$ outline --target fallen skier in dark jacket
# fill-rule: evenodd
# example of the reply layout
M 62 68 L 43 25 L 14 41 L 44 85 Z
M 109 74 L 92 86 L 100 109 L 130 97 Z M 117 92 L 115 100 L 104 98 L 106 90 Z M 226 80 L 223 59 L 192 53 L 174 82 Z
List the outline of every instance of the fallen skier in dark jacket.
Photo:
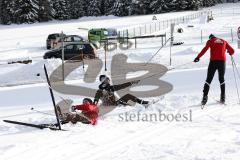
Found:
M 130 94 L 127 94 L 122 97 L 119 99 L 116 98 L 114 94 L 114 92 L 128 87 L 133 85 L 139 83 L 140 80 L 137 80 L 129 82 L 123 84 L 115 85 L 110 85 L 110 80 L 107 76 L 103 75 L 101 75 L 99 79 L 101 82 L 101 84 L 99 86 L 99 90 L 96 92 L 94 100 L 94 104 L 98 105 L 99 100 L 101 100 L 103 106 L 109 106 L 128 105 L 132 105 L 132 103 L 137 103 L 141 104 L 145 107 L 147 108 L 149 106 L 149 102 L 138 98 Z

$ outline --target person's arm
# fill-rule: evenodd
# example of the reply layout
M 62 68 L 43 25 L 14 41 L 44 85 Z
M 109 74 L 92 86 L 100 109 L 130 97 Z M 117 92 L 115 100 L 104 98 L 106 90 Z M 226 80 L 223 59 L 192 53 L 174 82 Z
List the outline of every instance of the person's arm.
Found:
M 205 46 L 199 54 L 198 54 L 197 58 L 200 59 L 206 52 L 209 48 L 210 46 L 210 41 L 208 41 Z
M 83 105 L 75 105 L 74 108 L 76 110 L 86 110 L 86 105 L 82 104 Z
M 134 84 L 136 84 L 141 80 L 136 80 L 134 81 L 133 81 L 121 84 L 117 85 L 113 85 L 112 87 L 114 91 L 118 91 L 119 90 L 124 89 Z
M 102 96 L 102 90 L 97 90 L 97 91 L 94 98 L 94 104 L 98 104 L 99 100 Z
M 234 50 L 226 41 L 226 46 L 227 52 L 230 54 L 228 55 L 233 55 L 234 54 Z

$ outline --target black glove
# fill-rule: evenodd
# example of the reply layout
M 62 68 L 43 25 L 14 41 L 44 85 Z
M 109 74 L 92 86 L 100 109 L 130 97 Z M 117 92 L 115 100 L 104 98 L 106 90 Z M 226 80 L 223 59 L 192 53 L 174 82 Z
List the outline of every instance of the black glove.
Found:
M 135 80 L 131 82 L 132 86 L 133 84 L 137 84 L 141 81 L 139 80 Z
M 200 61 L 200 60 L 197 56 L 194 60 L 195 63 Z
M 98 100 L 94 100 L 93 104 L 97 105 L 98 104 Z

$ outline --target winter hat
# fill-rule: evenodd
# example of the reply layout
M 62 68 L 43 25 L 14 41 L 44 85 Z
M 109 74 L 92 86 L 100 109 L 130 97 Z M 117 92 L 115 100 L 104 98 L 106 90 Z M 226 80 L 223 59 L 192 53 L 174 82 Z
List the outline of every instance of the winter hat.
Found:
M 213 38 L 217 38 L 212 34 L 210 34 L 209 37 L 209 39 Z
M 94 102 L 89 98 L 84 98 L 83 101 L 83 103 L 88 102 L 91 104 Z
M 105 75 L 100 75 L 99 80 L 99 81 L 103 83 L 106 79 L 110 79 Z

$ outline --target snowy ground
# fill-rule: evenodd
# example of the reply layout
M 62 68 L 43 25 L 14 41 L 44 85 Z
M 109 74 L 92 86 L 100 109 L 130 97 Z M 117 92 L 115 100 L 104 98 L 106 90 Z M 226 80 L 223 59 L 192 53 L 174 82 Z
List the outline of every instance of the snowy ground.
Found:
M 109 17 L 95 18 L 86 18 L 74 21 L 45 23 L 30 25 L 22 25 L 0 26 L 0 55 L 0 77 L 0 95 L 1 99 L 0 106 L 0 160 L 31 159 L 36 160 L 45 159 L 49 160 L 56 159 L 60 160 L 71 159 L 106 159 L 153 160 L 158 159 L 177 160 L 181 159 L 192 160 L 238 160 L 240 155 L 240 120 L 239 116 L 240 112 L 234 79 L 230 59 L 228 55 L 226 76 L 227 96 L 226 106 L 217 104 L 220 92 L 217 75 L 212 84 L 207 108 L 201 111 L 199 104 L 201 99 L 203 83 L 206 77 L 206 72 L 209 56 L 208 52 L 197 64 L 191 62 L 202 48 L 210 32 L 229 41 L 236 51 L 235 60 L 239 64 L 236 32 L 240 22 L 240 14 L 236 12 L 240 7 L 240 3 L 218 5 L 212 9 L 214 16 L 214 21 L 207 23 L 203 22 L 204 16 L 188 23 L 175 26 L 183 28 L 183 34 L 175 33 L 175 42 L 184 41 L 184 45 L 172 47 L 172 66 L 169 66 L 169 46 L 162 49 L 152 62 L 165 65 L 170 68 L 175 67 L 175 69 L 170 71 L 160 79 L 173 84 L 174 88 L 172 92 L 166 95 L 156 104 L 145 110 L 142 106 L 118 108 L 101 118 L 97 126 L 91 126 L 80 124 L 75 125 L 69 124 L 64 125 L 65 132 L 45 130 L 41 130 L 4 123 L 3 119 L 20 120 L 25 122 L 40 123 L 55 122 L 54 114 L 42 67 L 46 64 L 50 73 L 61 64 L 61 60 L 42 60 L 42 55 L 46 52 L 45 47 L 46 36 L 50 33 L 63 31 L 69 34 L 78 34 L 86 36 L 86 31 L 76 28 L 106 27 L 130 27 L 146 23 L 151 23 L 153 15 L 124 18 Z M 102 74 L 111 74 L 110 68 L 112 56 L 119 53 L 124 53 L 129 57 L 128 62 L 146 62 L 158 49 L 160 45 L 160 39 L 139 40 L 137 49 L 132 48 L 128 50 L 117 50 L 109 53 L 107 57 L 108 71 L 101 70 Z M 159 110 L 167 114 L 192 114 L 192 120 L 187 122 L 167 122 L 155 121 L 151 122 L 137 121 L 131 122 L 121 121 L 120 115 L 126 113 L 139 114 L 158 114 Z M 84 72 L 82 68 L 77 68 L 67 79 L 71 85 L 86 85 L 96 88 L 99 82 L 84 84 L 82 80 Z M 6 62 L 13 59 L 29 57 L 33 58 L 33 63 L 28 65 L 18 64 L 7 65 Z M 189 14 L 193 12 L 182 12 L 158 15 L 157 19 L 166 19 Z M 81 103 L 82 96 L 61 95 L 62 97 L 74 99 L 74 103 Z M 49 114 L 40 114 L 31 110 L 32 107 Z M 103 59 L 103 50 L 98 50 L 99 57 Z M 55 92 L 56 100 L 60 101 L 60 94 Z M 200 41 L 201 29 L 203 34 L 203 42 Z M 233 42 L 231 36 L 231 28 L 233 32 Z M 161 97 L 154 97 L 150 99 L 158 99 Z M 188 25 L 194 25 L 190 29 Z

